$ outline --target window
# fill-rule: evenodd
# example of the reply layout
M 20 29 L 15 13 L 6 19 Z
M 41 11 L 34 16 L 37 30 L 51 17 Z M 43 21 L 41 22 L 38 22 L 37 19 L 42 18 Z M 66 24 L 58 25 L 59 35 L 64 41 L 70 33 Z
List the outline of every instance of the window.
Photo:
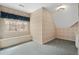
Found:
M 8 29 L 8 31 L 13 32 L 18 31 L 19 32 L 26 31 L 30 30 L 28 29 L 29 27 L 29 22 L 28 21 L 24 21 L 18 20 L 8 19 L 10 20 L 5 20 L 5 24 L 7 25 Z

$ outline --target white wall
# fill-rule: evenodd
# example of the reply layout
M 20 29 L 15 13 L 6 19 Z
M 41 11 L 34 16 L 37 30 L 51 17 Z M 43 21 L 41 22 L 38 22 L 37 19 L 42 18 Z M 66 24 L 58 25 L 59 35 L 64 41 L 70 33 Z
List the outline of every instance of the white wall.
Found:
M 67 6 L 67 8 L 65 10 L 61 11 L 55 11 L 54 20 L 56 24 L 57 27 L 62 27 L 60 28 L 64 27 L 62 28 L 71 26 L 72 23 L 78 20 L 78 4 L 74 3 L 71 3 L 67 4 L 63 4 Z

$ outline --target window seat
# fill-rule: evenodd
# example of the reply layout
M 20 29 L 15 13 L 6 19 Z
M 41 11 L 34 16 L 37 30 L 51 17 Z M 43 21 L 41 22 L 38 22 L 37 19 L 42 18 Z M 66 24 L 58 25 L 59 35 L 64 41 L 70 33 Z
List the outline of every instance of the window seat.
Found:
M 4 48 L 14 45 L 25 42 L 32 40 L 32 39 L 31 35 L 22 35 L 24 36 L 12 37 L 8 38 L 4 38 L 0 39 L 0 48 Z

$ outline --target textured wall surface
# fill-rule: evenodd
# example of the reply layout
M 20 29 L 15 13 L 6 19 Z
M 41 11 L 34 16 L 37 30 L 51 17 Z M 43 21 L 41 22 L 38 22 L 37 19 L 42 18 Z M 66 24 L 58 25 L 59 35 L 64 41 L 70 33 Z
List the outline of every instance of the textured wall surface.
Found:
M 49 41 L 50 41 L 55 38 L 55 25 L 53 20 L 52 19 L 52 13 L 48 10 L 44 8 L 43 9 L 43 15 L 42 28 L 42 41 L 45 43 Z
M 39 43 L 42 42 L 42 19 L 43 19 L 42 15 L 43 17 L 42 12 L 43 12 L 42 9 L 42 8 L 37 10 L 31 14 L 30 25 L 31 34 L 33 38 L 31 38 L 35 41 Z
M 41 42 L 45 43 L 49 41 L 54 38 L 58 38 L 72 41 L 75 41 L 75 32 L 79 30 L 79 23 L 76 24 L 72 27 L 70 27 L 64 28 L 64 25 L 68 24 L 64 22 L 66 21 L 64 21 L 65 19 L 68 20 L 67 23 L 68 21 L 69 25 L 71 22 L 70 20 L 70 23 L 69 22 L 69 18 L 71 20 L 73 20 L 71 19 L 75 20 L 75 17 L 76 19 L 79 18 L 75 16 L 77 15 L 76 13 L 78 12 L 75 13 L 76 9 L 77 9 L 77 6 L 74 4 L 72 5 L 73 4 L 70 5 L 71 9 L 67 10 L 65 11 L 67 12 L 61 12 L 63 13 L 59 12 L 56 17 L 57 19 L 56 20 L 58 25 L 59 25 L 59 24 L 63 26 L 59 27 L 61 26 L 58 26 L 55 28 L 56 22 L 55 25 L 52 19 L 51 21 L 51 16 L 52 14 L 47 10 L 43 8 L 37 10 L 31 14 L 31 21 L 29 25 L 30 29 L 29 27 L 29 34 L 31 30 L 31 33 L 34 40 L 40 43 L 40 42 L 43 43 Z M 16 10 L 2 6 L 0 6 L 0 11 L 3 11 L 11 13 L 18 15 L 26 16 L 30 16 L 30 14 Z M 18 35 L 18 36 L 22 34 L 20 33 L 9 33 L 10 34 L 6 35 L 8 33 L 5 33 L 5 35 L 3 36 L 0 35 L 0 38 L 5 37 L 7 37 L 12 36 L 10 37 L 14 36 Z M 2 32 L 4 29 L 5 28 L 6 28 L 4 24 L 3 26 L 4 21 L 0 21 L 0 33 L 4 34 Z M 27 32 L 23 32 L 22 35 L 25 35 L 26 33 Z M 75 14 L 75 15 L 74 19 L 72 16 L 74 16 L 74 12 Z M 69 14 L 71 17 L 71 18 L 67 15 Z M 75 6 L 76 6 L 76 8 L 74 8 Z M 73 14 L 71 13 L 73 12 Z M 71 11 L 72 9 L 72 12 Z
M 27 26 L 27 30 L 25 31 L 14 31 L 14 32 L 9 30 L 9 26 L 10 25 L 6 24 L 5 25 L 6 19 L 2 19 L 0 18 L 1 19 L 0 22 L 0 31 L 1 35 L 0 33 L 0 38 L 8 38 L 21 36 L 26 35 L 30 35 L 30 23 L 28 22 L 26 26 Z M 9 20 L 13 22 L 13 20 L 7 19 L 7 22 Z
M 3 48 L 15 45 L 21 43 L 26 42 L 32 40 L 32 39 L 31 35 L 26 35 L 22 36 L 9 38 L 5 38 L 1 40 L 0 41 L 0 48 Z
M 10 32 L 10 31 L 8 31 L 9 30 L 9 28 L 7 24 L 5 24 L 5 20 L 1 18 L 0 18 L 0 48 L 2 48 L 2 47 L 8 47 L 8 46 L 11 46 L 20 43 L 31 40 L 32 38 L 30 34 L 30 24 L 28 23 L 28 26 L 29 26 L 28 28 L 28 32 L 27 31 L 18 32 L 17 30 L 16 32 Z M 18 11 L 18 10 L 11 9 L 12 8 L 4 7 L 4 6 L 0 6 L 0 11 L 3 11 L 8 13 L 11 13 L 16 15 L 21 15 L 22 16 L 30 17 L 30 14 L 24 12 Z M 11 19 L 8 19 L 6 18 L 7 20 L 11 20 Z M 7 32 L 8 31 L 8 32 Z
M 66 3 L 66 4 L 63 5 L 66 5 L 66 7 L 65 10 L 62 11 L 61 10 L 56 12 L 56 15 L 54 16 L 55 25 L 56 25 L 56 36 L 57 38 L 73 41 L 75 40 L 75 33 L 74 33 L 75 31 L 79 30 L 79 23 L 76 24 L 74 26 L 72 26 L 74 22 L 78 21 L 79 20 L 78 11 L 79 11 L 78 9 L 78 4 L 77 3 L 69 3 L 69 4 Z M 72 27 L 71 26 L 72 26 Z
M 65 39 L 66 40 L 75 41 L 76 37 L 75 36 L 76 32 L 79 31 L 79 21 L 78 23 L 73 26 L 74 27 L 64 28 L 58 28 L 57 26 L 56 31 L 56 38 Z
M 5 20 L 0 18 L 0 33 L 3 33 L 1 34 L 0 34 L 0 38 L 4 37 L 5 38 L 12 36 L 10 37 L 14 36 L 13 37 L 15 36 L 17 36 L 21 35 L 21 33 L 23 34 L 24 32 L 6 32 L 8 30 L 8 26 L 5 24 Z M 18 15 L 27 16 L 25 17 L 30 17 L 30 14 L 20 11 L 10 8 L 6 7 L 0 5 L 0 11 L 2 11 L 14 14 Z M 30 34 L 30 24 L 28 23 L 29 28 L 28 28 L 28 34 Z M 25 32 L 26 35 L 27 33 L 27 32 Z M 11 19 L 6 19 L 9 20 Z M 5 31 L 5 29 L 6 29 L 6 30 Z M 14 34 L 15 34 L 16 35 L 14 35 Z
M 31 27 L 30 25 L 31 31 L 31 33 L 34 40 L 40 43 L 45 43 L 53 39 L 54 39 L 54 33 L 55 35 L 54 31 L 55 33 L 54 29 L 54 25 L 51 17 L 51 13 L 47 10 L 44 8 L 40 8 L 42 9 L 39 9 L 31 14 L 31 18 L 30 23 Z
M 0 12 L 1 10 L 1 4 L 0 6 Z
M 5 25 L 5 20 L 0 18 L 0 48 L 2 48 L 14 45 L 24 42 L 26 42 L 32 40 L 32 38 L 30 34 L 30 29 L 28 27 L 28 33 L 27 31 L 23 31 L 19 32 L 18 31 L 12 32 L 8 31 L 8 27 L 6 23 Z

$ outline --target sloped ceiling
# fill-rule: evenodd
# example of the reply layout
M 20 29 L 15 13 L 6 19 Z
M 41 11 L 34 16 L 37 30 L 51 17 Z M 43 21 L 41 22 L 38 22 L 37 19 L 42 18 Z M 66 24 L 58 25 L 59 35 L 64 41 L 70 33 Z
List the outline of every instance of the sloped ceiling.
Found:
M 55 7 L 60 4 L 50 3 L 0 3 L 0 5 L 1 5 L 15 9 L 26 12 L 31 13 L 36 10 L 42 7 L 47 7 L 45 8 L 50 9 Z
M 57 27 L 68 27 L 72 26 L 75 22 L 79 21 L 78 14 L 78 4 L 76 3 L 71 3 L 69 4 L 65 4 L 67 7 L 65 10 L 56 12 L 55 14 L 56 14 L 54 17 L 55 22 Z
M 51 11 L 53 14 L 53 16 L 52 17 L 55 22 L 56 26 L 59 27 L 68 27 L 73 25 L 73 23 L 79 20 L 78 15 L 78 4 L 76 3 L 69 3 L 65 4 L 67 3 L 63 4 L 67 6 L 67 8 L 65 10 L 61 11 L 56 11 L 56 8 L 60 5 L 62 4 L 60 3 L 0 3 L 0 5 L 1 5 L 12 8 L 17 10 L 24 11 L 24 12 L 31 13 L 38 9 L 42 7 L 44 7 Z

